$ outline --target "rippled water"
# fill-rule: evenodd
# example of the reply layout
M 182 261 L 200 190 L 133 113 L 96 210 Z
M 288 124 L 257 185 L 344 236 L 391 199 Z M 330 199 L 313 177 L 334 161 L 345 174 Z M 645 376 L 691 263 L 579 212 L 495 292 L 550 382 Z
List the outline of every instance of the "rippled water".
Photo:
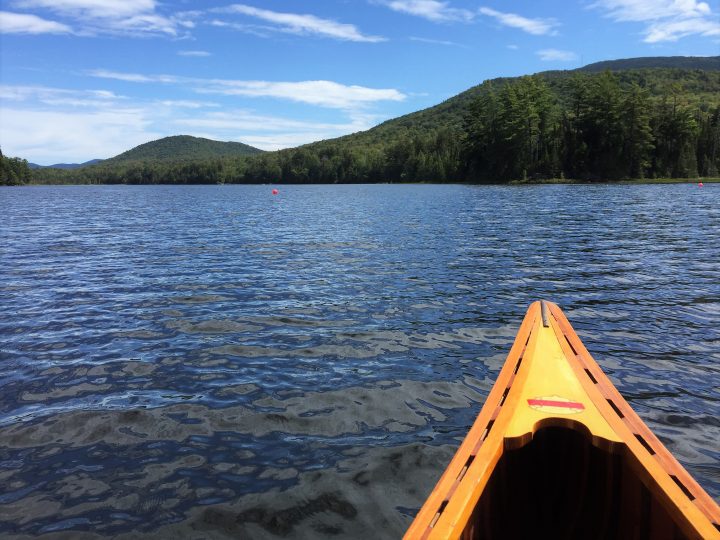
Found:
M 0 535 L 77 536 L 83 531 L 102 535 L 253 538 L 400 537 L 476 415 L 499 370 L 529 302 L 543 297 L 559 303 L 592 353 L 640 415 L 714 498 L 720 493 L 720 185 L 686 186 L 538 186 L 534 187 L 406 186 L 287 186 L 274 198 L 268 186 L 38 187 L 0 189 Z

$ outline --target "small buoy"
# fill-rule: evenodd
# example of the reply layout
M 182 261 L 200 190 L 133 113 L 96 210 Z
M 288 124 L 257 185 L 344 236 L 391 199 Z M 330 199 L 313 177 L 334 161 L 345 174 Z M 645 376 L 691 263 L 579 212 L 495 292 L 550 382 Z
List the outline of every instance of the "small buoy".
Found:
M 279 193 L 278 189 L 272 189 L 272 195 L 278 195 Z

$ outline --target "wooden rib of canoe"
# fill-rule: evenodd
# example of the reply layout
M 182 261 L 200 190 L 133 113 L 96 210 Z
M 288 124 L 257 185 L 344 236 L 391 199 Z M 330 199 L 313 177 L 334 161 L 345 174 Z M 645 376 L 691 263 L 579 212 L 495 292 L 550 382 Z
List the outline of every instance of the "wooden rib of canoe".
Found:
M 552 538 L 557 539 L 720 539 L 720 508 L 679 463 L 625 401 L 589 353 L 558 306 L 548 302 L 535 302 L 530 306 L 507 359 L 479 415 L 442 477 L 406 532 L 405 539 L 447 538 L 478 539 Z

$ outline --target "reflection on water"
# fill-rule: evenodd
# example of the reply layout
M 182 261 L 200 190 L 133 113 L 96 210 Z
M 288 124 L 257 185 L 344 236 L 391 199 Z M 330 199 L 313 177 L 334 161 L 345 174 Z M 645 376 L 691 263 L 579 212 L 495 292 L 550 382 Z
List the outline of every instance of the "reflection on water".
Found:
M 254 538 L 397 537 L 402 534 L 477 413 L 500 368 L 528 303 L 542 297 L 559 302 L 597 360 L 638 412 L 712 496 L 720 497 L 720 328 L 720 210 L 716 186 L 567 186 L 499 187 L 381 186 L 289 186 L 273 198 L 266 186 L 5 188 L 0 191 L 2 226 L 0 286 L 0 535 L 80 538 L 98 535 Z

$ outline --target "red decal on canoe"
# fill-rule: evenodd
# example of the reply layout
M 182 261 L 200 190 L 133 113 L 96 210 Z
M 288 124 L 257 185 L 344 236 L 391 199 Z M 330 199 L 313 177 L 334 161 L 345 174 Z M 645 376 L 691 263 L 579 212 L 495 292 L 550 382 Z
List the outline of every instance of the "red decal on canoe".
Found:
M 578 402 L 566 401 L 562 401 L 542 399 L 528 399 L 527 401 L 529 406 L 544 407 L 555 407 L 572 409 L 579 410 L 584 410 L 585 408 L 583 404 Z

